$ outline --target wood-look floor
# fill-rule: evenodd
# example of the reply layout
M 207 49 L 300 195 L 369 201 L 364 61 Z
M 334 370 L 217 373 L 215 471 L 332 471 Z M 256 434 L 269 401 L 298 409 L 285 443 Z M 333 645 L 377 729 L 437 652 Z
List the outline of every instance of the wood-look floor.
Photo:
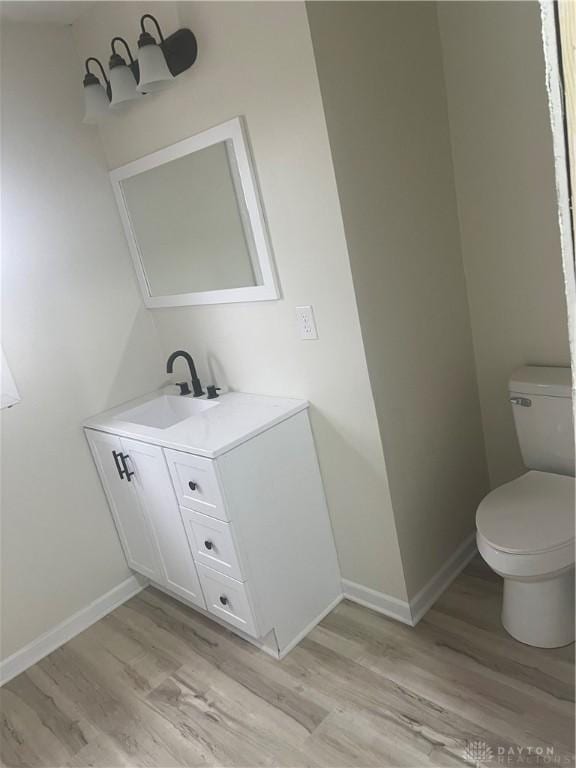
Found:
M 345 601 L 281 662 L 274 661 L 247 643 L 157 591 L 149 588 L 2 688 L 1 755 L 5 766 L 330 766 L 429 766 L 472 765 L 462 755 L 468 741 L 484 742 L 484 765 L 571 765 L 573 760 L 573 647 L 554 650 L 535 649 L 515 642 L 502 630 L 499 620 L 500 580 L 476 558 L 415 629 Z

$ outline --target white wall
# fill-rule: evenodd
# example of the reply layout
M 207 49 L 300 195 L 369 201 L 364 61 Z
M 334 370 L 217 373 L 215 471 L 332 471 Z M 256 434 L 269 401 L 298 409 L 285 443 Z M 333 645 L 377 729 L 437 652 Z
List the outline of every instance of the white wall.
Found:
M 218 381 L 243 391 L 308 398 L 312 404 L 312 420 L 342 571 L 346 578 L 403 599 L 406 594 L 374 402 L 368 376 L 335 181 L 305 7 L 299 2 L 97 3 L 74 26 L 81 58 L 91 55 L 107 58 L 111 36 L 123 35 L 132 43 L 137 39 L 139 15 L 152 11 L 168 34 L 181 25 L 190 27 L 199 39 L 199 58 L 193 69 L 182 75 L 173 89 L 148 97 L 103 125 L 101 135 L 110 169 L 240 114 L 246 117 L 283 298 L 277 302 L 161 310 L 153 311 L 165 354 L 179 348 L 188 349 L 197 361 L 203 382 L 214 380 L 209 365 L 218 373 Z M 295 305 L 313 303 L 320 337 L 318 342 L 299 341 L 295 320 Z
M 523 472 L 506 386 L 510 374 L 516 367 L 527 364 L 562 365 L 569 364 L 566 306 L 563 284 L 551 133 L 548 112 L 538 3 L 532 2 L 444 2 L 438 3 L 463 252 L 469 298 L 488 464 L 492 487 L 509 480 Z
M 307 7 L 338 186 L 370 376 L 381 433 L 408 592 L 412 596 L 429 581 L 474 528 L 476 507 L 488 488 L 470 322 L 461 253 L 439 35 L 435 6 L 429 2 L 310 2 Z
M 163 378 L 164 362 L 152 318 L 142 308 L 100 148 L 94 130 L 82 125 L 81 73 L 69 27 L 2 23 L 2 343 L 23 402 L 2 413 L 2 655 L 3 659 L 121 582 L 129 575 L 105 500 L 79 424 L 85 417 L 156 387 Z

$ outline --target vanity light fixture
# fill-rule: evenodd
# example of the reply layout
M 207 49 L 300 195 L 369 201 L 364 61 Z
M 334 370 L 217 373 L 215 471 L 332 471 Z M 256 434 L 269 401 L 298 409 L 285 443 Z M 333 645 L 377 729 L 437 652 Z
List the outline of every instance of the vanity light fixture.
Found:
M 169 68 L 163 48 L 166 44 L 157 20 L 151 14 L 144 14 L 140 20 L 141 32 L 138 42 L 138 61 L 140 69 L 140 77 L 137 90 L 141 93 L 152 92 L 162 90 L 169 86 L 174 77 Z M 145 30 L 144 22 L 147 18 L 152 20 L 156 27 L 160 41 L 160 47 L 156 42 L 155 38 Z
M 110 106 L 114 107 L 119 104 L 141 97 L 136 88 L 139 77 L 139 70 L 138 63 L 134 61 L 128 43 L 121 37 L 114 37 L 111 42 L 112 54 L 109 61 L 110 76 L 111 98 Z M 128 66 L 124 58 L 117 53 L 114 45 L 119 42 L 123 44 L 129 57 L 130 65 Z
M 134 61 L 128 44 L 124 38 L 115 36 L 111 41 L 112 53 L 109 63 L 110 71 L 109 80 L 100 61 L 92 56 L 85 61 L 86 73 L 84 79 L 85 112 L 84 123 L 100 123 L 110 112 L 110 108 L 138 98 L 141 95 L 162 90 L 170 85 L 178 75 L 190 68 L 197 58 L 197 44 L 196 37 L 190 29 L 182 28 L 165 38 L 155 17 L 150 14 L 144 14 L 140 20 L 141 33 L 138 42 L 138 59 Z M 145 28 L 145 20 L 153 21 L 160 43 Z M 90 62 L 95 62 L 100 68 L 105 84 L 89 69 Z M 121 42 L 128 52 L 129 64 L 116 50 L 116 44 Z
M 95 124 L 101 122 L 107 115 L 109 111 L 110 99 L 110 85 L 104 69 L 100 61 L 93 57 L 88 57 L 85 62 L 85 67 L 86 71 L 83 83 L 84 88 L 85 112 L 83 122 L 89 124 Z M 98 77 L 91 72 L 89 66 L 91 62 L 95 62 L 100 68 L 106 85 L 104 87 Z

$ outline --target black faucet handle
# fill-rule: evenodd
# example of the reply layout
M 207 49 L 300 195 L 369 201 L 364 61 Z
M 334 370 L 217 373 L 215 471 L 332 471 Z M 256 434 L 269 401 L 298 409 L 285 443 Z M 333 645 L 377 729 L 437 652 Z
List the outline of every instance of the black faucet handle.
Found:
M 214 385 L 208 385 L 207 388 L 207 399 L 214 399 L 220 397 L 217 393 L 221 388 Z
M 191 394 L 191 391 L 187 381 L 183 381 L 185 382 L 177 382 L 176 384 L 180 389 L 179 395 L 183 396 Z

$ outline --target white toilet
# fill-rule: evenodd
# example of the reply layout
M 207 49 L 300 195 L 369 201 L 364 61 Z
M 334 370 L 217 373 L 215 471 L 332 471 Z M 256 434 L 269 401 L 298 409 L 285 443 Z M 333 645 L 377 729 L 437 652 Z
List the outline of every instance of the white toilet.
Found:
M 512 374 L 509 387 L 516 429 L 524 463 L 530 471 L 515 480 L 496 489 L 485 497 L 478 508 L 476 519 L 478 550 L 493 570 L 504 578 L 502 622 L 508 633 L 521 642 L 538 647 L 558 647 L 574 642 L 574 536 L 575 532 L 574 451 L 570 368 L 523 367 Z

